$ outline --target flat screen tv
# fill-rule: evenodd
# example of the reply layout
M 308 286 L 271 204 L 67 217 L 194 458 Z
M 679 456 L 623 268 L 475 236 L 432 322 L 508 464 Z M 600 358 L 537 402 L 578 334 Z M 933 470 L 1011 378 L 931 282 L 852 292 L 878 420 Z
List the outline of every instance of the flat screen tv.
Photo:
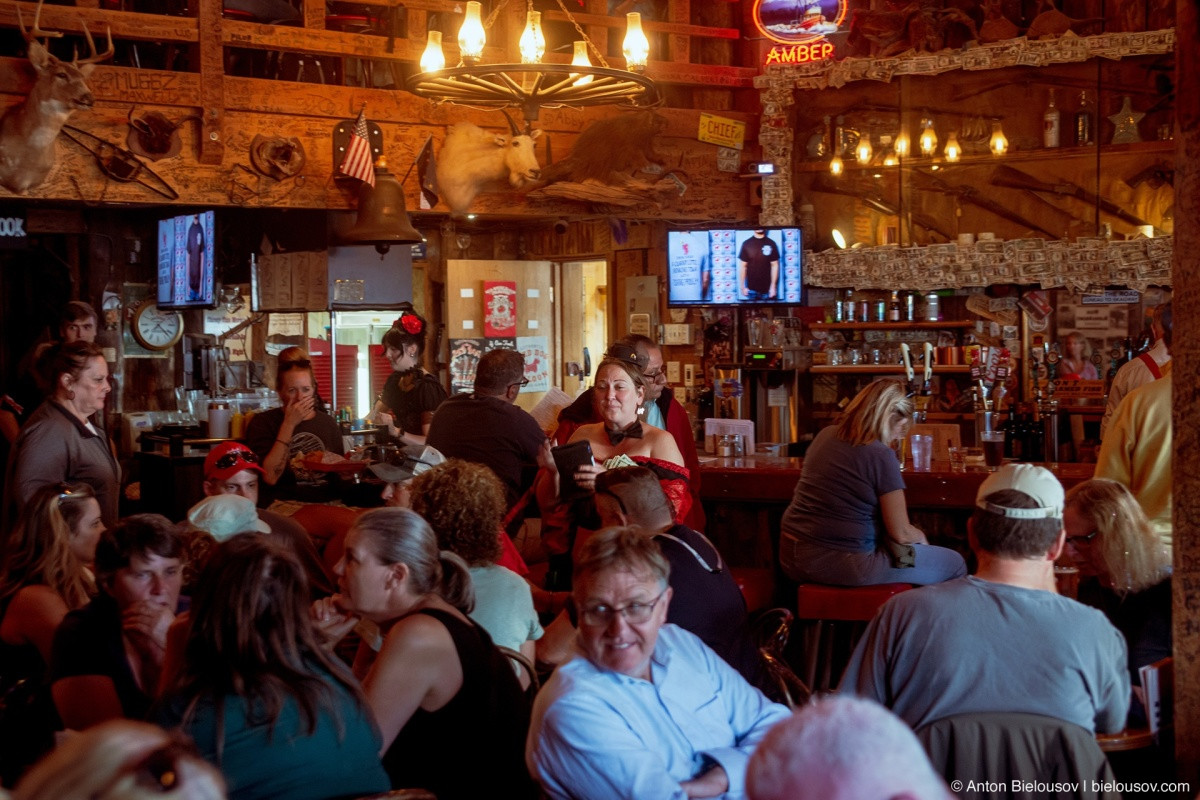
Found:
M 214 234 L 215 216 L 211 209 L 160 220 L 158 224 L 157 279 L 157 303 L 160 308 L 215 308 L 215 238 Z
M 711 305 L 747 305 L 799 304 L 802 298 L 802 249 L 801 231 L 797 228 L 720 229 L 668 231 L 668 306 Z

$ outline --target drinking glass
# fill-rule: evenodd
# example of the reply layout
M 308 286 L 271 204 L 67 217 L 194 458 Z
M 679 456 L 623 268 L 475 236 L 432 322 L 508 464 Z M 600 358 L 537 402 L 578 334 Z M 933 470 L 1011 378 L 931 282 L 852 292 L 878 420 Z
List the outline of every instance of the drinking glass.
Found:
M 914 434 L 909 437 L 912 457 L 913 471 L 926 472 L 931 471 L 933 443 L 933 436 L 929 434 Z
M 965 472 L 966 468 L 967 447 L 957 446 L 949 446 L 949 452 L 950 468 L 951 472 Z
M 1002 464 L 1004 455 L 1005 431 L 985 431 L 980 434 L 984 452 L 985 462 L 989 471 L 995 471 Z
M 1080 574 L 1078 567 L 1055 565 L 1054 569 L 1054 573 L 1057 591 L 1061 596 L 1077 599 Z

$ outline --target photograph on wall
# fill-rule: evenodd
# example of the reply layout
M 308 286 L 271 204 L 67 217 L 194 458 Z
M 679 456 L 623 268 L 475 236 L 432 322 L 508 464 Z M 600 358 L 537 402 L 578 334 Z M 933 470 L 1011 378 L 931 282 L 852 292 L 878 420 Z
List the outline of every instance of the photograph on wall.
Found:
M 483 286 L 484 320 L 484 334 L 488 337 L 511 337 L 517 334 L 517 290 L 515 281 L 484 281 Z
M 472 338 L 456 338 L 450 340 L 450 358 L 451 394 L 463 394 L 473 392 L 475 375 L 478 363 L 485 350 L 485 344 L 484 340 Z
M 530 383 L 522 390 L 528 392 L 542 392 L 550 390 L 550 359 L 548 353 L 547 336 L 529 336 L 527 337 L 518 337 L 516 341 L 516 349 L 523 353 L 525 360 L 525 377 Z

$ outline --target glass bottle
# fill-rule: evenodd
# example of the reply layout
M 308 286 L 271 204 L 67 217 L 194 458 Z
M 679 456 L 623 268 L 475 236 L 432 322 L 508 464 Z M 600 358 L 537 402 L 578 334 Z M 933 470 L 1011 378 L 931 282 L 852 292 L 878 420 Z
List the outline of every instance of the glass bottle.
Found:
M 845 298 L 843 302 L 843 321 L 848 322 L 852 322 L 856 321 L 856 305 L 853 296 L 853 289 L 846 289 Z
M 1060 146 L 1061 114 L 1055 103 L 1055 93 L 1051 89 L 1049 97 L 1049 103 L 1043 115 L 1043 143 L 1045 148 L 1056 148 Z
M 901 309 L 898 290 L 892 290 L 891 295 L 888 312 L 888 320 L 895 322 L 901 321 Z
M 938 295 L 934 292 L 929 292 L 926 296 L 926 321 L 936 321 L 940 320 L 939 301 Z
M 1084 146 L 1092 144 L 1093 127 L 1094 117 L 1087 91 L 1080 91 L 1080 105 L 1078 111 L 1074 114 L 1075 146 Z

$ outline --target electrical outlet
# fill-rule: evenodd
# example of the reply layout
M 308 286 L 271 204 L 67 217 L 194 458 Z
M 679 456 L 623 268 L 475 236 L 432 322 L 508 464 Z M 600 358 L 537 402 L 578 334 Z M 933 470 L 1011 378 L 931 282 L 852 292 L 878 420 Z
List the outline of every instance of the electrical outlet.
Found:
M 688 403 L 688 388 L 676 386 L 672 389 L 676 400 L 682 405 Z

